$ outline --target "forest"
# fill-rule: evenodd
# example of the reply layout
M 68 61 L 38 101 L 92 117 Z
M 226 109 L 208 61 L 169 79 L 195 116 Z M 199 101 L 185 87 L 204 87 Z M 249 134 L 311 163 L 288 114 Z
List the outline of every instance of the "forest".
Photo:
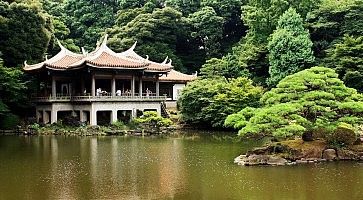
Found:
M 3 124 L 15 125 L 20 117 L 26 116 L 23 110 L 30 110 L 31 105 L 28 99 L 34 87 L 33 79 L 21 71 L 24 60 L 30 64 L 42 61 L 58 52 L 57 39 L 70 50 L 80 52 L 82 47 L 89 51 L 93 50 L 99 40 L 106 32 L 110 37 L 108 45 L 115 51 L 127 50 L 136 40 L 139 46 L 134 50 L 143 56 L 148 55 L 160 63 L 167 56 L 172 59 L 175 69 L 186 73 L 199 72 L 199 78 L 188 85 L 183 91 L 178 103 L 182 121 L 193 126 L 223 129 L 227 128 L 239 130 L 239 135 L 269 135 L 286 137 L 297 135 L 326 127 L 333 129 L 340 126 L 350 126 L 355 129 L 361 124 L 363 113 L 363 81 L 363 0 L 191 0 L 12 0 L 0 2 L 0 118 Z

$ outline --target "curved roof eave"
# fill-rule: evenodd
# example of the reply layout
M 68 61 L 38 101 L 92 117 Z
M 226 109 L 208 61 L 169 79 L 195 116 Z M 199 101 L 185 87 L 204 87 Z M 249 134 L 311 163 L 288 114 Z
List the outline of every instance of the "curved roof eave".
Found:
M 101 66 L 95 65 L 91 63 L 86 62 L 85 65 L 95 68 L 102 69 L 120 69 L 135 70 L 144 70 L 148 67 L 147 66 L 139 67 L 135 67 L 119 66 L 105 66 L 107 65 Z

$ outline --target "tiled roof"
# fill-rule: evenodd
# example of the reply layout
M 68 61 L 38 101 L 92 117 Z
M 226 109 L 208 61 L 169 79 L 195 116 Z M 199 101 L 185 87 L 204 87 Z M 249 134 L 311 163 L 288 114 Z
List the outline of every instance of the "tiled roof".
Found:
M 112 55 L 106 52 L 102 52 L 100 55 L 95 58 L 91 60 L 87 60 L 86 62 L 95 66 L 102 67 L 115 67 L 134 68 L 144 68 L 148 65 L 147 63 L 137 62 L 136 62 Z
M 164 75 L 159 78 L 160 81 L 163 82 L 183 82 L 185 83 L 196 79 L 198 77 L 195 75 L 190 75 L 179 72 L 175 70 L 171 70 L 171 71 L 166 74 L 168 75 Z
M 84 56 L 73 56 L 67 55 L 63 57 L 56 61 L 49 63 L 45 64 L 49 67 L 57 68 L 61 69 L 69 67 L 70 65 L 83 59 Z
M 82 54 L 80 54 L 74 53 L 68 50 L 59 43 L 61 50 L 57 55 L 40 63 L 29 65 L 25 62 L 24 70 L 27 71 L 37 70 L 42 68 L 44 67 L 56 70 L 61 70 L 68 69 L 72 64 L 81 60 L 86 56 Z
M 77 54 L 70 51 L 63 46 L 58 42 L 61 49 L 59 53 L 50 59 L 33 65 L 28 65 L 25 61 L 24 71 L 30 71 L 40 69 L 44 67 L 55 70 L 65 70 L 84 67 L 84 66 L 88 66 L 98 68 L 126 69 L 140 69 L 151 72 L 169 72 L 173 67 L 170 62 L 166 64 L 166 61 L 162 63 L 153 62 L 140 56 L 133 51 L 136 45 L 136 42 L 129 50 L 120 53 L 116 53 L 107 47 L 107 35 L 106 35 L 101 45 L 96 48 L 96 50 L 90 53 Z

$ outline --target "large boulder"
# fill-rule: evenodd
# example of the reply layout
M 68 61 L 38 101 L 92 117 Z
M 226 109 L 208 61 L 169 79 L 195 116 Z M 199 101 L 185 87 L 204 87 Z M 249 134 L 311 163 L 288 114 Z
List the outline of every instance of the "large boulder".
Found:
M 267 164 L 270 165 L 275 165 L 280 166 L 285 165 L 289 162 L 287 160 L 281 157 L 272 155 L 270 156 L 268 156 Z
M 359 157 L 358 153 L 348 149 L 338 149 L 337 151 L 337 155 L 340 160 L 358 160 L 360 159 L 360 155 Z
M 254 154 L 249 156 L 248 156 L 246 160 L 245 165 L 251 166 L 252 165 L 265 165 L 267 164 L 268 156 L 269 155 L 258 155 Z
M 327 149 L 323 151 L 322 158 L 327 160 L 329 161 L 338 159 L 337 158 L 337 154 L 335 149 Z
M 287 160 L 279 156 L 275 155 L 261 155 L 254 154 L 250 155 L 241 155 L 235 158 L 234 162 L 238 164 L 239 165 L 247 166 L 264 165 L 269 165 L 278 166 L 285 165 L 289 162 Z

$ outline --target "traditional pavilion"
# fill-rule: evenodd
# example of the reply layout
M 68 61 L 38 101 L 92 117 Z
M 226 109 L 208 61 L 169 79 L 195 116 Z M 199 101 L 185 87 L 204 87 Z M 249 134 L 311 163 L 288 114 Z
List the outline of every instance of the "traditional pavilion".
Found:
M 105 124 L 119 120 L 123 121 L 127 121 L 139 115 L 144 111 L 156 111 L 160 114 L 165 113 L 165 100 L 175 101 L 182 87 L 188 82 L 196 78 L 196 75 L 187 75 L 173 70 L 172 61 L 167 58 L 161 63 L 154 62 L 140 56 L 134 52 L 135 44 L 129 49 L 120 53 L 116 53 L 107 47 L 107 34 L 100 45 L 92 52 L 88 53 L 83 50 L 81 54 L 72 52 L 67 49 L 58 42 L 61 49 L 60 52 L 53 57 L 37 64 L 29 65 L 25 62 L 24 71 L 36 75 L 39 83 L 38 91 L 34 101 L 36 104 L 36 117 L 38 122 L 49 123 L 54 123 L 69 116 L 78 117 L 81 122 L 89 123 L 90 125 Z

